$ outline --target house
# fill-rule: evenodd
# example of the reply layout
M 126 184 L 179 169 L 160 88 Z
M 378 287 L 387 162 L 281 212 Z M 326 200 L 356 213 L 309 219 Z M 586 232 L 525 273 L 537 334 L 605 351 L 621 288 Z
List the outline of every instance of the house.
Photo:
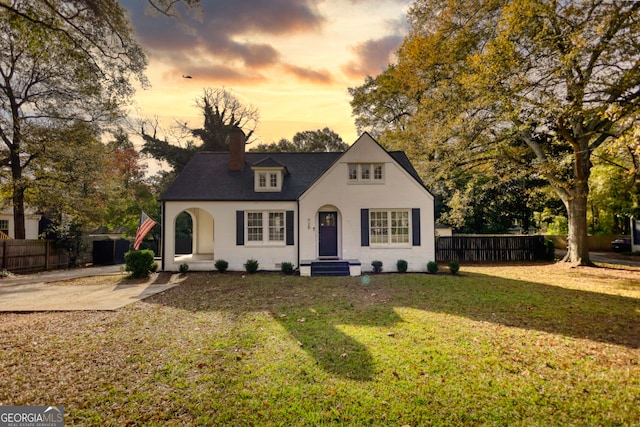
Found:
M 300 275 L 357 275 L 372 270 L 371 261 L 382 260 L 384 271 L 395 272 L 398 259 L 408 261 L 408 271 L 425 271 L 427 262 L 435 260 L 434 199 L 403 152 L 387 152 L 366 132 L 345 152 L 245 153 L 245 134 L 239 129 L 234 129 L 229 136 L 229 153 L 205 152 L 197 153 L 162 196 L 162 270 L 175 271 L 185 262 L 191 271 L 213 271 L 215 260 L 222 259 L 228 262 L 230 270 L 243 271 L 246 260 L 255 259 L 262 270 L 279 270 L 282 262 L 289 262 L 300 269 Z M 191 216 L 193 224 L 192 254 L 178 256 L 175 251 L 175 220 L 183 211 Z
M 31 210 L 27 210 L 25 213 L 25 238 L 33 240 L 38 239 L 39 227 L 39 222 L 42 216 Z M 0 211 L 0 236 L 6 236 L 12 239 L 15 238 L 14 231 L 14 217 L 11 208 Z

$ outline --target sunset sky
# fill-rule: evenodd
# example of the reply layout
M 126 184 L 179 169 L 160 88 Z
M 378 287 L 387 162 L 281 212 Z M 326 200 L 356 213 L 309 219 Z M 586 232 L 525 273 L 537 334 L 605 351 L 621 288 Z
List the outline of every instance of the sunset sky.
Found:
M 138 91 L 135 107 L 138 115 L 149 118 L 157 116 L 165 126 L 175 119 L 195 127 L 201 126 L 202 120 L 194 102 L 206 87 L 228 89 L 244 103 L 256 106 L 260 113 L 260 124 L 256 132 L 257 143 L 270 143 L 285 138 L 291 140 L 296 132 L 328 127 L 338 133 L 350 145 L 357 137 L 347 89 L 362 84 L 366 75 L 375 76 L 388 65 L 407 30 L 406 15 L 410 0 L 242 0 L 220 1 L 202 0 L 202 7 L 196 16 L 182 12 L 183 21 L 150 14 L 146 2 L 135 0 L 123 0 L 122 4 L 129 10 L 140 43 L 147 53 L 149 61 L 148 75 L 152 88 Z M 185 79 L 181 75 L 191 75 L 192 79 Z

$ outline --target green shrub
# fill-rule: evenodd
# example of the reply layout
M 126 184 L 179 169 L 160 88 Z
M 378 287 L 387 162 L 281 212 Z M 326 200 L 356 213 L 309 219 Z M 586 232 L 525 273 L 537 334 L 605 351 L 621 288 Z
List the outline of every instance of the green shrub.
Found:
M 398 272 L 402 273 L 406 273 L 408 269 L 408 262 L 405 260 L 398 260 L 397 263 L 397 268 Z
M 251 274 L 255 273 L 258 271 L 259 263 L 256 259 L 250 259 L 246 261 L 245 266 L 246 271 Z
M 456 274 L 459 272 L 460 266 L 458 262 L 456 261 L 450 261 L 448 264 L 449 270 L 451 273 L 455 275 Z
M 434 261 L 429 261 L 427 264 L 427 270 L 430 274 L 434 274 L 438 272 L 438 264 Z
M 282 262 L 281 267 L 281 271 L 285 274 L 289 275 L 293 274 L 294 270 L 294 267 L 292 263 L 288 262 Z
M 179 271 L 181 274 L 185 274 L 187 273 L 189 269 L 189 265 L 186 263 L 182 263 L 179 267 Z
M 130 277 L 137 278 L 147 277 L 151 272 L 155 272 L 157 270 L 158 266 L 154 259 L 154 252 L 150 250 L 140 250 L 138 251 L 135 250 L 125 253 L 125 270 L 130 272 Z
M 383 262 L 381 261 L 375 260 L 377 261 L 372 261 L 371 266 L 372 264 L 373 270 L 373 271 L 375 274 L 379 274 L 383 269 Z
M 227 271 L 228 267 L 228 262 L 222 259 L 220 259 L 215 262 L 215 267 L 219 273 L 224 273 Z

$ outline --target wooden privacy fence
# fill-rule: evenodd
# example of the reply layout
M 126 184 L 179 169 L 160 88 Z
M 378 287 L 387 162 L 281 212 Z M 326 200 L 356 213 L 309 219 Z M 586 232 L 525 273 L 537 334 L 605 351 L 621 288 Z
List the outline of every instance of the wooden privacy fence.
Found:
M 545 259 L 545 248 L 544 237 L 540 235 L 531 236 L 493 235 L 457 235 L 455 236 L 439 237 L 436 241 L 436 261 L 441 262 L 455 261 L 464 262 L 489 262 L 512 261 L 531 261 Z
M 0 270 L 7 270 L 13 273 L 24 273 L 40 271 L 59 268 L 66 268 L 69 264 L 69 257 L 67 253 L 55 248 L 54 242 L 47 240 L 0 240 Z

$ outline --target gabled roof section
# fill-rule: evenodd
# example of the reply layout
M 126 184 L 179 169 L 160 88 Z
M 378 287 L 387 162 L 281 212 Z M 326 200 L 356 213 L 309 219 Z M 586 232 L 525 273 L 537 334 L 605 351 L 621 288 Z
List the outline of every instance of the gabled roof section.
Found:
M 271 157 L 267 157 L 263 159 L 256 162 L 251 165 L 252 168 L 282 168 L 286 171 L 287 170 L 286 166 Z
M 246 152 L 245 157 L 245 167 L 240 171 L 229 171 L 229 152 L 200 152 L 195 155 L 161 197 L 162 201 L 253 201 L 276 200 L 290 201 L 297 200 L 302 193 L 340 157 L 343 153 L 320 153 L 316 152 L 292 153 L 270 153 L 266 156 L 262 153 Z M 254 171 L 249 166 L 258 164 L 266 168 L 265 164 L 278 164 L 278 167 L 285 167 L 288 172 L 283 181 L 282 192 L 254 192 Z

